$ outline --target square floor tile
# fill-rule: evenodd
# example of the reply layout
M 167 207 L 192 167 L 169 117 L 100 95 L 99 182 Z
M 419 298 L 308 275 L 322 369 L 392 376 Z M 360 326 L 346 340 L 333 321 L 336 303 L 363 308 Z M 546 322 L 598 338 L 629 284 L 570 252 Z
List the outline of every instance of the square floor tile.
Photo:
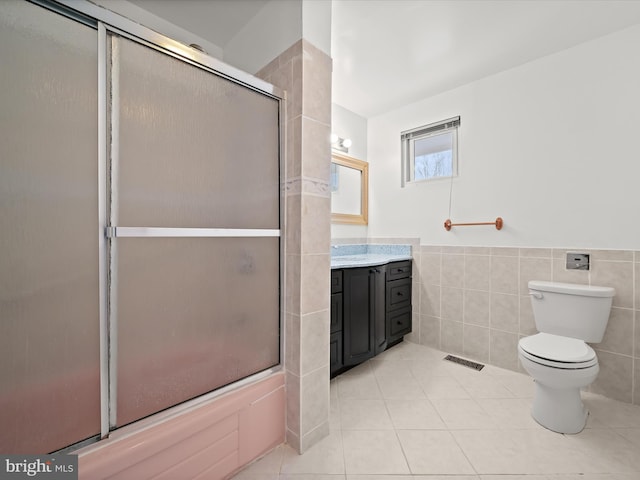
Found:
M 387 399 L 391 398 L 396 399 L 426 398 L 423 390 L 417 380 L 413 376 L 409 377 L 385 375 L 376 375 L 379 387 L 384 398 Z
M 466 399 L 471 398 L 469 394 L 462 386 L 458 380 L 450 376 L 439 376 L 427 375 L 429 376 L 418 377 L 418 381 L 428 399 L 436 399 L 440 398 L 451 399 Z
M 476 473 L 450 433 L 446 431 L 412 430 L 399 430 L 398 435 L 412 474 L 472 474 Z
M 480 475 L 480 480 L 549 480 L 549 477 L 540 475 Z
M 329 422 L 329 426 L 331 431 L 336 430 L 341 430 L 340 411 L 340 401 L 338 397 L 330 396 L 330 407 Z
M 473 398 L 514 398 L 514 394 L 508 389 L 496 378 L 489 375 L 485 375 L 481 376 L 471 376 L 465 379 L 458 379 L 462 386 L 469 394 Z
M 279 476 L 278 480 L 346 480 L 346 475 L 340 474 L 341 475 L 335 474 L 283 474 Z M 260 480 L 259 478 L 255 480 Z
M 400 430 L 409 429 L 440 429 L 438 430 L 446 429 L 446 426 L 432 404 L 428 399 L 386 399 L 386 405 L 392 422 L 395 428 Z
M 482 430 L 453 431 L 452 434 L 475 469 L 480 474 L 508 474 L 512 475 L 533 474 L 578 473 L 583 472 L 580 462 L 580 453 L 577 447 L 567 442 L 563 435 L 554 433 L 543 429 L 525 429 L 519 430 Z
M 350 375 L 340 376 L 338 380 L 338 398 L 357 398 L 370 399 L 383 398 L 375 376 L 370 372 L 367 373 L 360 375 Z
M 481 407 L 476 400 L 470 399 L 432 399 L 432 403 L 444 421 L 448 429 L 452 430 L 463 429 L 484 429 L 499 428 L 496 423 Z
M 638 474 L 568 474 L 566 475 L 550 475 L 544 478 L 547 480 L 638 480 L 640 477 Z M 529 477 L 524 477 L 525 480 L 529 480 Z M 499 478 L 495 480 L 503 480 Z
M 596 419 L 604 423 L 606 426 L 614 428 L 640 428 L 640 406 L 628 404 L 610 399 L 600 395 L 589 393 L 583 393 L 582 398 L 585 405 L 589 410 L 590 414 Z
M 451 376 L 457 379 L 462 383 L 464 383 L 468 381 L 472 382 L 476 381 L 480 381 L 486 378 L 491 376 L 484 368 L 480 370 L 475 369 L 467 366 L 455 363 L 449 362 L 445 362 L 451 364 Z
M 640 428 L 635 428 L 631 429 L 615 429 L 616 432 L 634 444 L 640 449 Z
M 442 358 L 430 359 L 426 359 L 421 362 L 416 360 L 412 363 L 411 370 L 414 375 L 418 378 L 423 377 L 431 377 L 435 376 L 444 377 L 449 377 L 453 378 L 452 371 L 456 366 L 448 362 L 442 360 Z
M 413 362 L 402 358 L 391 358 L 383 360 L 377 360 L 376 356 L 371 362 L 372 370 L 376 376 L 391 376 L 409 378 L 413 378 L 412 370 L 411 369 Z
M 501 399 L 477 399 L 476 401 L 480 406 L 492 419 L 497 427 L 501 429 L 542 428 L 531 416 L 531 399 L 511 398 Z
M 614 429 L 586 429 L 575 435 L 565 435 L 566 441 L 579 452 L 578 458 L 583 472 L 602 473 L 623 473 L 640 472 L 640 449 L 628 439 L 620 435 Z
M 290 447 L 285 446 L 282 462 L 281 473 L 292 474 L 345 474 L 342 436 L 340 431 L 330 432 L 330 435 L 319 442 L 300 455 Z
M 340 422 L 342 430 L 393 430 L 393 425 L 390 418 L 384 401 L 375 399 L 361 399 L 347 398 L 340 400 Z
M 535 385 L 533 378 L 527 375 L 509 372 L 509 374 L 494 376 L 495 380 L 505 387 L 514 397 L 523 398 L 530 398 L 534 397 Z
M 480 480 L 480 477 L 475 475 L 413 475 L 409 476 L 395 475 L 347 475 L 345 480 L 419 480 Z
M 406 474 L 410 473 L 409 469 L 395 431 L 383 431 L 377 430 L 369 431 L 343 430 L 344 454 L 346 474 Z

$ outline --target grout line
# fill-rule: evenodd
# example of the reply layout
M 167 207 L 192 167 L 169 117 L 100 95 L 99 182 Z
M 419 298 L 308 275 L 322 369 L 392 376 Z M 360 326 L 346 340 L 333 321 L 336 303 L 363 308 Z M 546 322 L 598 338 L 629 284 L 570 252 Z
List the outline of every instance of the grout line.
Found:
M 342 419 L 340 414 L 340 431 L 339 429 L 340 438 L 342 446 L 342 458 L 344 470 L 344 472 L 345 480 L 348 473 L 347 470 L 347 465 L 345 453 L 344 431 L 342 427 Z

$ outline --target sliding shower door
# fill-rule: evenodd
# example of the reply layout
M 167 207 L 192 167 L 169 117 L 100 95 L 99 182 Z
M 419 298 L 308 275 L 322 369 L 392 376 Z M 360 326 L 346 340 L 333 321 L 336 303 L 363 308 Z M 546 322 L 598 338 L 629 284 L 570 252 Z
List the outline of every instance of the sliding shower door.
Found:
M 281 291 L 280 124 L 281 100 L 269 85 L 243 74 L 241 81 L 226 75 L 239 72 L 203 55 L 192 55 L 188 48 L 86 2 L 74 4 L 82 13 L 52 2 L 42 6 L 19 0 L 0 0 L 0 327 L 0 453 L 42 454 L 105 437 L 110 431 L 280 364 Z M 164 49 L 162 45 L 184 48 L 183 56 Z
M 0 5 L 0 185 L 0 453 L 48 453 L 100 433 L 99 294 L 99 243 L 97 143 L 97 33 L 94 29 L 26 2 L 2 1 Z
M 110 79 L 111 116 L 110 193 L 112 285 L 111 290 L 112 357 L 118 365 L 112 365 L 112 427 L 120 426 L 279 364 L 280 253 L 278 100 L 258 92 L 155 49 L 118 35 L 109 36 L 111 62 Z

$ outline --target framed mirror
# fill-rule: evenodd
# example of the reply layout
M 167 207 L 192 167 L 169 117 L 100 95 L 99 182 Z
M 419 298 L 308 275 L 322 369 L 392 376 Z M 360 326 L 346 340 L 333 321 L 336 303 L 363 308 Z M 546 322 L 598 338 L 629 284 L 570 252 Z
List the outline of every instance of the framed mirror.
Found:
M 332 223 L 363 225 L 368 225 L 368 163 L 354 158 L 336 153 L 332 153 L 330 185 L 331 193 L 331 214 Z

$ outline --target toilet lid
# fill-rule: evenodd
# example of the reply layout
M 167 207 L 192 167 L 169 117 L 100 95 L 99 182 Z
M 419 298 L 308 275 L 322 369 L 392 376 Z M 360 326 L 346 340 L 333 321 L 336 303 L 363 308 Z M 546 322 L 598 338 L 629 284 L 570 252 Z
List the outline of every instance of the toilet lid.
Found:
M 519 342 L 520 347 L 526 352 L 537 357 L 555 362 L 568 363 L 581 363 L 590 362 L 596 358 L 594 350 L 582 340 L 550 334 L 544 333 L 538 333 L 538 334 L 523 338 Z

